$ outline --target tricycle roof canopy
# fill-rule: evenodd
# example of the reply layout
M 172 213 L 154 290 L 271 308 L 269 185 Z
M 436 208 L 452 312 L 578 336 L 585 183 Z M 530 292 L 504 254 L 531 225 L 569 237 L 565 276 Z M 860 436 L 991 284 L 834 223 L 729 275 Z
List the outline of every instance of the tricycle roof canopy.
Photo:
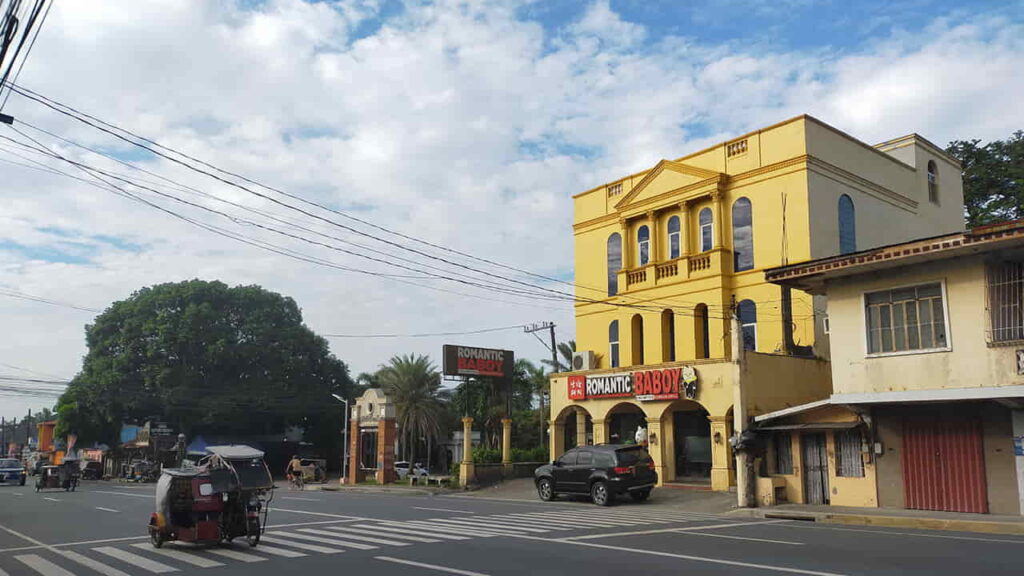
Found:
M 264 452 L 245 445 L 225 445 L 223 446 L 208 446 L 206 449 L 208 453 L 216 455 L 227 460 L 232 460 L 256 458 L 263 458 Z

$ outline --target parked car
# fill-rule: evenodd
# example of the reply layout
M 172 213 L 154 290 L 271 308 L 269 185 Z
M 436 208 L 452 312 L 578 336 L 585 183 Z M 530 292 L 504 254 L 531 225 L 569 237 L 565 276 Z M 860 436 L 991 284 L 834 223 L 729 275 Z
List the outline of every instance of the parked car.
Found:
M 400 480 L 411 476 L 414 478 L 426 478 L 430 473 L 419 463 L 411 464 L 406 461 L 400 461 L 395 463 L 395 470 Z
M 100 480 L 103 476 L 103 466 L 101 462 L 91 461 L 83 461 L 81 465 L 81 478 L 85 480 Z
M 17 484 L 24 487 L 26 481 L 27 471 L 24 465 L 18 459 L 2 458 L 0 461 L 0 483 L 4 483 Z
M 539 497 L 544 501 L 551 501 L 561 493 L 588 494 L 595 505 L 610 506 L 618 495 L 629 494 L 634 501 L 643 501 L 649 497 L 658 479 L 653 460 L 645 447 L 638 445 L 610 445 L 582 446 L 569 450 L 557 460 L 536 469 L 534 475 Z

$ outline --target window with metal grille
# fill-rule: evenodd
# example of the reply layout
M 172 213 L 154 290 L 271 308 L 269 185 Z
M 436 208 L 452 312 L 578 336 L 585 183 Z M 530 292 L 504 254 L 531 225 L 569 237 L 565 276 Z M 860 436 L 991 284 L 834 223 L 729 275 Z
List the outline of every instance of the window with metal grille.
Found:
M 868 347 L 869 354 L 874 354 L 921 350 L 946 349 L 948 343 L 941 284 L 935 283 L 901 288 L 865 294 Z
M 929 161 L 927 165 L 927 175 L 928 193 L 929 201 L 933 203 L 938 203 L 939 201 L 937 167 L 934 161 Z
M 862 454 L 862 442 L 860 433 L 856 431 L 835 432 L 836 473 L 837 477 L 864 477 L 864 468 Z
M 609 326 L 609 351 L 610 367 L 618 367 L 620 362 L 619 355 L 619 327 L 618 320 L 613 320 Z
M 775 454 L 775 473 L 782 475 L 793 475 L 792 443 L 792 439 L 790 433 L 777 433 L 774 440 Z
M 1024 339 L 1024 262 L 1003 262 L 990 265 L 987 272 L 988 307 L 990 318 L 990 342 L 996 343 L 1020 341 Z

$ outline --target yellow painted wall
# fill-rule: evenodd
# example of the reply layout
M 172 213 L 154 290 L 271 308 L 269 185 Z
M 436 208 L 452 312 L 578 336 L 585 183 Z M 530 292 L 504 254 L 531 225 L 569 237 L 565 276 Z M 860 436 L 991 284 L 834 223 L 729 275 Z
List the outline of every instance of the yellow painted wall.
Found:
M 1015 347 L 988 347 L 986 335 L 987 325 L 984 264 L 980 258 L 957 258 L 923 265 L 906 266 L 884 273 L 869 274 L 829 283 L 829 315 L 832 328 L 831 338 L 835 393 L 840 394 L 940 388 L 965 388 L 1024 384 L 1024 377 L 1016 373 Z M 949 351 L 868 357 L 866 345 L 863 294 L 872 291 L 936 281 L 944 282 L 949 329 L 948 336 Z

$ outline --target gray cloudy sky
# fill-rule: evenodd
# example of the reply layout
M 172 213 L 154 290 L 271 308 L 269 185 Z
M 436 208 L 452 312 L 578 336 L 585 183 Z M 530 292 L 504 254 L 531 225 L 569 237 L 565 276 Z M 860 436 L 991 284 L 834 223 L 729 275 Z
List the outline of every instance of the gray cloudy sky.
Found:
M 705 11 L 681 11 L 676 2 L 538 2 L 523 0 L 408 2 L 368 0 L 316 3 L 298 1 L 81 0 L 57 2 L 18 84 L 221 166 L 405 233 L 548 276 L 572 279 L 571 195 L 620 175 L 801 113 L 810 113 L 871 143 L 916 131 L 942 146 L 953 138 L 999 139 L 1024 126 L 1024 11 L 1019 3 L 980 3 L 968 12 L 948 2 L 912 2 L 904 13 L 883 2 L 875 15 L 842 14 L 835 3 L 727 2 L 720 9 L 745 27 L 716 26 Z M 413 282 L 475 295 L 468 297 L 292 260 L 227 239 L 82 182 L 10 164 L 36 157 L 0 140 L 0 374 L 73 376 L 84 353 L 83 329 L 94 314 L 1 295 L 13 291 L 98 309 L 144 285 L 195 278 L 264 286 L 297 299 L 309 327 L 320 333 L 409 333 L 475 330 L 543 320 L 558 322 L 560 340 L 574 336 L 571 304 L 504 295 L 432 279 Z M 141 165 L 189 186 L 344 239 L 365 240 L 155 158 L 14 95 L 3 111 L 35 125 Z M 509 348 L 533 360 L 547 354 L 536 340 L 515 330 L 455 338 L 331 340 L 332 350 L 356 372 L 371 370 L 395 353 L 438 353 L 445 341 Z M 154 201 L 190 217 L 345 266 L 401 275 L 407 272 L 268 233 L 154 197 Z M 98 166 L 125 169 L 24 127 L 54 151 Z M 51 402 L 0 395 L 0 416 L 18 416 Z M 180 188 L 173 192 L 202 205 L 224 209 L 224 205 Z

